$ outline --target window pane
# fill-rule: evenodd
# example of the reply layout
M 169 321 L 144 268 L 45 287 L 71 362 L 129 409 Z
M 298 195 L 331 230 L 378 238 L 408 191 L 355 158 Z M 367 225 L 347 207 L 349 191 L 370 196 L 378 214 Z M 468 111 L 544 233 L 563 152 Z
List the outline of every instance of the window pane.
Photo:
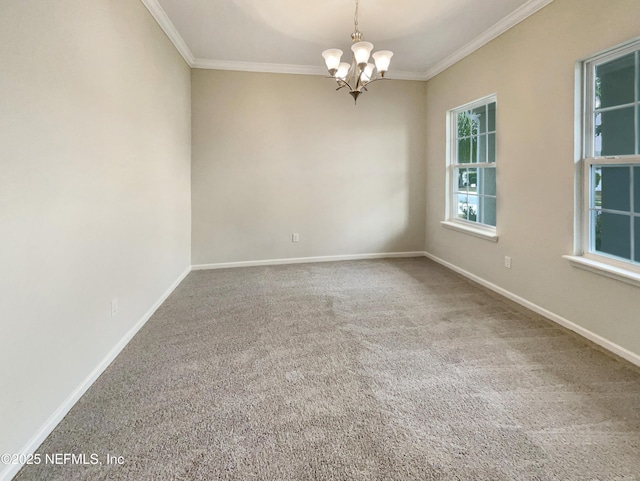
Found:
M 638 167 L 634 167 L 634 210 L 636 213 L 640 213 L 640 167 L 636 166 Z M 640 231 L 636 231 L 638 237 L 640 238 Z
M 472 121 L 474 125 L 472 129 L 473 133 L 476 134 L 485 133 L 486 131 L 487 118 L 486 111 L 486 106 L 482 106 L 472 110 L 471 113 Z
M 468 213 L 467 220 L 475 222 L 479 222 L 478 216 L 479 202 L 479 198 L 477 195 L 473 195 L 469 194 L 467 198 Z
M 467 113 L 469 125 L 469 135 L 473 136 L 478 134 L 478 122 L 475 115 L 473 115 L 471 111 L 468 111 Z
M 458 133 L 457 138 L 465 137 L 469 137 L 471 134 L 471 123 L 470 118 L 467 112 L 462 112 L 458 114 L 457 120 L 458 128 Z
M 602 207 L 602 172 L 600 166 L 592 166 L 593 171 L 592 186 L 594 190 L 592 193 L 593 196 L 591 206 L 594 207 Z
M 478 189 L 478 170 L 479 169 L 476 168 L 472 169 L 468 169 L 468 191 L 471 193 L 477 193 Z
M 601 252 L 613 255 L 627 259 L 630 259 L 631 236 L 630 229 L 630 215 L 613 214 L 605 212 L 601 212 L 598 216 L 595 224 L 596 232 L 596 249 Z
M 470 137 L 465 139 L 462 139 L 458 141 L 457 163 L 461 164 L 470 162 L 471 154 L 471 141 Z
M 487 151 L 486 140 L 486 135 L 482 135 L 472 138 L 472 148 L 473 152 L 472 163 L 482 163 L 486 162 Z
M 591 243 L 589 248 L 591 252 L 592 244 L 596 251 L 600 251 L 601 247 L 601 234 L 602 228 L 601 221 L 602 223 L 601 215 L 601 211 L 595 210 L 597 211 L 591 211 L 590 214 L 591 222 L 590 227 Z
M 492 226 L 496 226 L 496 197 L 481 197 L 482 207 L 482 220 L 484 224 L 487 224 Z
M 630 175 L 631 169 L 628 167 L 608 167 L 600 166 L 601 173 L 602 193 L 602 209 L 609 209 L 630 212 Z
M 605 112 L 601 112 L 596 115 L 596 155 L 608 156 L 621 155 L 632 155 L 635 151 L 635 134 L 634 111 L 634 107 L 629 107 Z M 601 151 L 598 155 L 598 147 L 600 147 Z
M 453 197 L 456 199 L 457 209 L 457 217 L 463 219 L 467 219 L 468 211 L 469 211 L 468 207 L 467 198 L 468 196 L 465 194 L 458 194 Z
M 630 103 L 634 101 L 635 65 L 635 53 L 633 53 L 601 65 L 596 68 L 596 108 L 603 108 Z
M 468 187 L 468 174 L 467 169 L 455 169 L 455 175 L 458 181 L 454 184 L 455 186 L 455 192 L 466 192 Z
M 596 113 L 594 121 L 594 136 L 595 134 L 594 143 L 594 156 L 602 156 L 602 136 L 601 132 L 602 128 L 602 117 L 600 113 Z
M 637 262 L 640 262 L 640 217 L 635 217 L 634 222 L 635 222 L 634 229 L 634 247 L 635 251 L 634 255 L 635 259 L 633 259 Z
M 489 132 L 495 131 L 496 129 L 495 122 L 496 108 L 496 104 L 495 102 L 488 104 L 488 123 L 487 127 Z
M 487 162 L 491 162 L 492 163 L 496 161 L 496 134 L 493 133 L 488 135 L 488 153 Z
M 496 196 L 496 170 L 494 166 L 490 168 L 485 168 L 479 169 L 479 175 L 481 178 L 479 185 L 479 193 L 486 195 Z
M 471 152 L 471 162 L 476 162 L 477 151 L 478 147 L 478 137 L 476 136 L 471 138 L 470 148 Z

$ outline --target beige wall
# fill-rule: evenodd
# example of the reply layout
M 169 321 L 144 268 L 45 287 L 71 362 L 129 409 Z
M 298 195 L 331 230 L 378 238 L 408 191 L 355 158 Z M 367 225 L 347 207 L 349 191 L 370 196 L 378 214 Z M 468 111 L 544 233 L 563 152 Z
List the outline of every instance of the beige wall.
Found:
M 425 86 L 424 82 L 384 81 L 372 85 L 355 106 L 347 91 L 336 92 L 334 83 L 328 79 L 310 76 L 194 70 L 192 74 L 192 122 L 193 126 L 192 159 L 193 264 L 319 256 L 424 250 L 424 178 Z M 293 244 L 290 235 L 299 232 L 301 242 Z
M 636 0 L 556 0 L 550 5 L 465 59 L 429 81 L 427 85 L 427 206 L 426 251 L 526 299 L 640 355 L 640 292 L 638 288 L 573 267 L 560 256 L 573 253 L 574 181 L 574 69 L 578 60 L 640 35 L 640 3 Z M 443 228 L 440 224 L 445 212 L 445 115 L 447 110 L 494 92 L 498 99 L 497 127 L 498 131 L 498 233 L 500 238 L 497 244 Z M 513 258 L 511 271 L 502 267 L 505 254 Z
M 128 0 L 0 1 L 0 453 L 19 453 L 33 435 L 190 264 L 190 71 L 141 2 Z M 111 299 L 119 297 L 119 316 L 111 318 Z

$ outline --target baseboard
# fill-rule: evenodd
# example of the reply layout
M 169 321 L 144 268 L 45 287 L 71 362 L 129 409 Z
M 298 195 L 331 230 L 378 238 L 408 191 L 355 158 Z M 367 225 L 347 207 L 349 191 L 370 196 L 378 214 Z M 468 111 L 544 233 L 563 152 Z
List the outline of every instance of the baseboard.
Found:
M 27 456 L 33 454 L 47 437 L 95 381 L 106 369 L 135 335 L 151 317 L 154 313 L 191 271 L 191 267 L 188 267 L 171 285 L 164 293 L 149 309 L 142 317 L 121 339 L 94 369 L 57 409 L 36 433 L 18 453 L 18 459 L 23 459 Z M 4 470 L 0 472 L 0 481 L 10 481 L 21 468 L 22 464 L 15 465 L 7 465 Z
M 372 253 L 366 254 L 345 255 L 325 256 L 308 257 L 273 259 L 249 261 L 229 262 L 221 263 L 193 265 L 191 270 L 202 270 L 243 267 L 264 266 L 290 264 L 307 263 L 327 262 L 353 260 L 374 259 L 412 257 L 424 257 L 426 253 L 423 251 L 414 251 L 412 252 Z
M 640 366 L 640 355 L 626 349 L 593 332 L 578 325 L 561 316 L 550 311 L 488 281 L 429 253 L 425 252 L 426 257 L 501 295 L 519 304 L 568 329 L 587 339 L 605 349 L 637 366 Z

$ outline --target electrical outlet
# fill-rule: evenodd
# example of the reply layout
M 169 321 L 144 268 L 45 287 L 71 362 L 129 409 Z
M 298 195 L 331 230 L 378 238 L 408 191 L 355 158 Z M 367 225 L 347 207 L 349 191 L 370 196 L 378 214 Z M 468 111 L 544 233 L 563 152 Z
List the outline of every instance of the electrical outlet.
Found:
M 504 260 L 504 264 L 505 268 L 511 269 L 511 257 L 507 256 L 505 256 Z
M 299 234 L 297 233 L 293 233 L 292 236 L 292 242 L 299 242 Z
M 111 303 L 111 317 L 115 317 L 118 313 L 118 298 L 114 298 Z

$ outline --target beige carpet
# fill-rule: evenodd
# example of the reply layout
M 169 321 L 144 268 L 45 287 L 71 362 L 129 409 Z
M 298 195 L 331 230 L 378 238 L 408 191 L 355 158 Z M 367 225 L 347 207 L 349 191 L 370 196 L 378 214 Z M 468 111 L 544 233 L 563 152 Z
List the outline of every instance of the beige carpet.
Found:
M 249 268 L 191 273 L 42 445 L 38 453 L 96 453 L 103 465 L 42 465 L 24 467 L 17 480 L 531 480 L 640 480 L 640 374 L 637 368 L 613 358 L 544 319 L 469 282 L 426 259 L 397 259 Z M 124 465 L 105 465 L 106 454 L 124 456 Z

